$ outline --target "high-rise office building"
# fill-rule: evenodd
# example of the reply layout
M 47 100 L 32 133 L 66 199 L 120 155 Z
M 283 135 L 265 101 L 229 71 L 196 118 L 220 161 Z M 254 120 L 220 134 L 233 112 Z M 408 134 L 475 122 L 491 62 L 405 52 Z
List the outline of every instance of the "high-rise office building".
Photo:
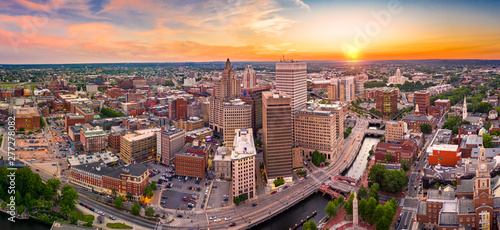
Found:
M 310 158 L 315 150 L 317 150 L 326 157 L 326 161 L 330 162 L 333 161 L 338 151 L 340 139 L 338 137 L 336 127 L 336 116 L 330 111 L 315 110 L 314 108 L 309 108 L 307 109 L 303 109 L 295 114 L 294 123 L 294 128 L 295 142 L 298 146 L 304 158 Z
M 349 102 L 355 99 L 355 90 L 354 77 L 341 77 L 339 80 L 339 99 L 344 102 Z
M 236 134 L 234 140 L 234 149 L 231 154 L 232 166 L 232 196 L 237 197 L 246 194 L 247 198 L 253 198 L 255 194 L 255 161 L 256 151 L 253 138 L 252 129 L 236 129 L 235 132 Z
M 272 183 L 274 179 L 282 177 L 290 181 L 292 173 L 292 122 L 291 118 L 292 110 L 291 104 L 292 100 L 286 93 L 278 91 L 279 92 L 270 92 L 262 92 L 263 108 L 262 112 L 263 120 L 263 133 L 264 159 L 267 175 L 268 183 Z
M 235 99 L 224 104 L 223 107 L 223 139 L 227 147 L 232 147 L 235 135 L 235 130 L 243 128 L 252 128 L 252 123 L 251 119 L 252 109 L 251 105 L 245 103 L 239 99 Z
M 243 88 L 249 89 L 254 87 L 257 86 L 257 82 L 256 73 L 251 65 L 247 65 L 249 66 L 246 66 L 244 71 L 243 74 Z
M 394 88 L 385 88 L 383 89 L 377 89 L 376 92 L 376 110 L 380 112 L 385 115 L 396 114 L 397 110 L 397 108 L 398 90 Z
M 161 162 L 168 165 L 173 163 L 173 159 L 176 153 L 178 153 L 183 147 L 186 141 L 186 133 L 185 131 L 174 126 L 169 128 L 161 127 L 161 132 L 157 132 L 157 153 L 158 151 L 157 157 Z
M 262 127 L 262 92 L 271 90 L 270 89 L 270 85 L 266 85 L 268 86 L 259 86 L 249 89 L 242 89 L 242 92 L 240 96 L 240 99 L 248 104 L 252 106 L 252 127 L 254 135 L 256 135 L 257 131 L 261 129 Z
M 425 115 L 429 114 L 428 113 L 427 109 L 430 105 L 430 93 L 426 91 L 418 91 L 414 93 L 414 97 L 415 105 L 419 104 L 418 105 L 420 110 L 420 114 Z
M 332 104 L 321 104 L 319 105 L 321 110 L 326 111 L 330 111 L 335 117 L 335 124 L 336 134 L 337 136 L 340 140 L 340 144 L 343 144 L 344 136 L 343 137 L 344 129 L 344 122 L 347 116 L 348 106 L 348 104 L 343 102 L 337 101 Z
M 179 98 L 181 97 L 174 99 L 169 101 L 168 106 L 169 104 L 169 118 L 172 120 L 177 120 L 186 119 L 187 117 L 187 100 L 184 98 Z
M 307 100 L 307 63 L 303 62 L 291 61 L 283 61 L 276 64 L 276 90 L 281 91 L 291 98 L 292 113 L 293 113 L 302 109 L 305 108 Z
M 139 163 L 154 160 L 156 155 L 157 145 L 156 133 L 152 132 L 141 134 L 132 133 L 121 136 L 120 150 L 120 154 L 123 160 L 128 163 Z
M 220 80 L 215 84 L 214 88 L 214 92 L 210 100 L 210 107 L 209 124 L 210 128 L 216 132 L 223 133 L 223 107 L 224 103 L 237 98 L 241 92 L 241 88 L 240 81 L 235 78 L 235 71 L 231 68 L 231 63 L 228 58 L 223 72 Z
M 327 90 L 328 88 L 328 99 L 331 100 L 338 99 L 339 95 L 338 94 L 338 87 L 339 79 L 337 78 L 332 78 L 330 81 L 330 85 L 329 83 Z

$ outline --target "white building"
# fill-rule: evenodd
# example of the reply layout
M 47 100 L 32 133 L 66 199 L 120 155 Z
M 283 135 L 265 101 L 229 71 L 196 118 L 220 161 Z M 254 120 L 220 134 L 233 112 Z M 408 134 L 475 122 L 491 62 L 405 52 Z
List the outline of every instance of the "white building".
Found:
M 408 78 L 403 76 L 401 73 L 400 69 L 397 69 L 396 74 L 393 76 L 389 77 L 388 85 L 389 84 L 404 84 L 407 80 L 408 82 Z
M 231 154 L 232 166 L 232 196 L 235 197 L 245 194 L 247 195 L 247 198 L 252 198 L 256 195 L 255 188 L 255 159 L 256 153 L 253 136 L 252 129 L 251 128 L 247 129 L 236 129 L 236 135 L 234 141 L 234 145 L 235 147 Z
M 197 83 L 196 78 L 186 78 L 185 80 L 184 78 L 184 84 L 182 85 L 186 86 L 190 86 L 198 84 Z
M 98 91 L 98 85 L 94 84 L 88 84 L 87 83 L 86 88 L 87 93 L 93 93 Z
M 304 108 L 306 104 L 307 100 L 307 63 L 303 62 L 291 61 L 283 61 L 276 64 L 276 90 L 281 91 L 287 94 L 291 99 L 292 114 Z
M 251 65 L 247 65 L 249 66 L 246 66 L 244 71 L 243 74 L 243 88 L 249 89 L 254 87 L 258 84 L 257 83 L 256 73 Z

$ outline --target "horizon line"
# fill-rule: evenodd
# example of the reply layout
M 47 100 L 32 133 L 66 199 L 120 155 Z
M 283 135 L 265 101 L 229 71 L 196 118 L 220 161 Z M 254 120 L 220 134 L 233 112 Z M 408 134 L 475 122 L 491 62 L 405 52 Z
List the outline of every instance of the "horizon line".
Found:
M 36 64 L 32 63 L 32 64 L 28 63 L 20 64 L 12 64 L 0 63 L 0 66 L 7 65 L 16 65 L 20 66 L 25 65 L 67 65 L 90 64 L 157 64 L 192 63 L 224 63 L 227 61 L 168 61 L 166 62 L 96 62 L 90 63 L 92 62 L 70 63 L 42 63 Z M 373 62 L 394 61 L 422 61 L 441 60 L 464 61 L 468 60 L 473 61 L 479 60 L 480 61 L 500 61 L 500 59 L 387 59 L 383 60 L 292 60 L 298 62 L 347 62 L 351 63 L 356 62 Z M 281 61 L 231 61 L 231 63 L 248 62 L 275 62 L 277 63 Z

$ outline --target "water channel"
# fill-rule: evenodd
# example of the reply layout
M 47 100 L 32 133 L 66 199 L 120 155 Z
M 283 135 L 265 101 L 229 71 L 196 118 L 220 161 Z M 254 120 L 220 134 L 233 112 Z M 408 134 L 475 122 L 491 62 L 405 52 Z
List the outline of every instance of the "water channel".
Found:
M 379 138 L 367 137 L 365 137 L 359 152 L 355 160 L 348 171 L 345 176 L 355 179 L 360 179 L 363 174 L 366 167 L 366 165 L 368 161 L 369 152 L 373 147 L 375 145 L 380 141 Z

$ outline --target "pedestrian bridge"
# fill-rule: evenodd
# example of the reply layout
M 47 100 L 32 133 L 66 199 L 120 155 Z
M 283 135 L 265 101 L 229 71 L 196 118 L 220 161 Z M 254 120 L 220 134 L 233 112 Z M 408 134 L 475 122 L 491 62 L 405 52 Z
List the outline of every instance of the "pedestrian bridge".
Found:
M 365 136 L 371 136 L 375 137 L 380 136 L 385 136 L 385 130 L 371 129 L 366 129 L 364 130 Z

